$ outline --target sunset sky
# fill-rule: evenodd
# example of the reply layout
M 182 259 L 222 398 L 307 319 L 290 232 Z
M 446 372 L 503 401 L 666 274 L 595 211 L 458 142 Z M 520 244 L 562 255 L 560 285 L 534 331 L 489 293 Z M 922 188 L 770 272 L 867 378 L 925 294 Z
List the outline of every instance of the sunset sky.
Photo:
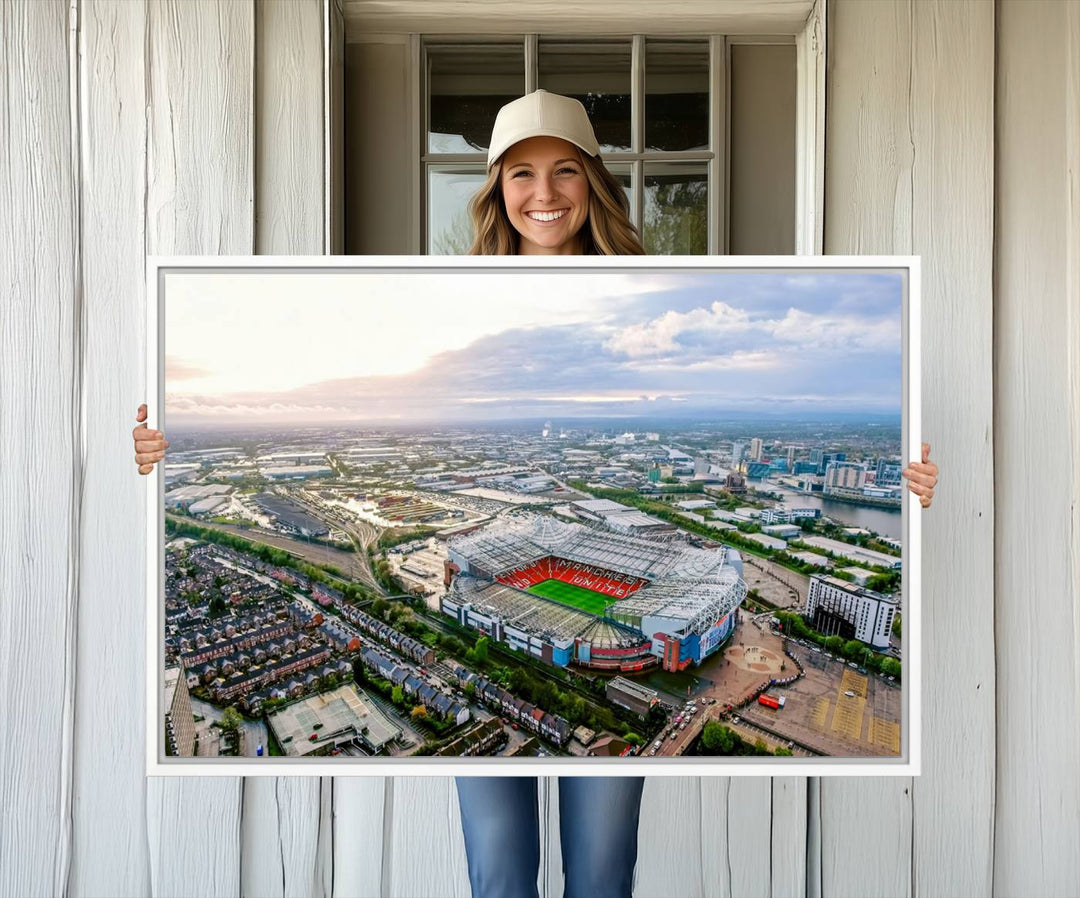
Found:
M 537 273 L 496 271 L 324 272 L 170 273 L 165 282 L 166 413 L 172 421 L 284 423 L 445 420 L 614 415 L 655 415 L 738 410 L 870 411 L 900 414 L 902 278 L 896 273 L 838 272 L 645 271 Z

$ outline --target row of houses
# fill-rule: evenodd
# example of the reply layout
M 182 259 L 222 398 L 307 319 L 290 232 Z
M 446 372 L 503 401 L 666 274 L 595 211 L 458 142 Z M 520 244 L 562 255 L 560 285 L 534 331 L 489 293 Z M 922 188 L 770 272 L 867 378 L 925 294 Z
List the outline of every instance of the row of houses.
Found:
M 402 688 L 406 695 L 415 696 L 429 711 L 441 717 L 453 720 L 458 725 L 464 724 L 472 717 L 467 705 L 421 679 L 413 669 L 390 658 L 378 651 L 370 647 L 363 650 L 360 657 L 364 665 L 385 679 Z
M 568 722 L 560 716 L 550 714 L 503 689 L 497 684 L 479 676 L 461 665 L 455 665 L 454 674 L 462 688 L 471 683 L 475 686 L 477 698 L 500 715 L 513 719 L 529 730 L 562 747 L 568 742 L 572 734 L 572 730 Z
M 259 689 L 264 686 L 277 682 L 291 675 L 297 674 L 317 665 L 329 661 L 331 654 L 329 646 L 322 645 L 282 659 L 278 663 L 250 669 L 249 671 L 237 673 L 227 679 L 218 678 L 210 686 L 210 691 L 214 700 L 220 703 Z
M 366 632 L 389 645 L 402 655 L 424 665 L 434 664 L 435 652 L 430 646 L 399 631 L 387 624 L 355 607 L 341 602 L 337 608 L 340 614 L 352 623 L 359 627 L 361 631 Z
M 507 741 L 508 737 L 498 718 L 492 718 L 479 724 L 451 742 L 434 752 L 434 756 L 453 756 L 460 757 L 490 755 L 497 751 L 499 747 Z
M 189 670 L 211 661 L 237 655 L 244 652 L 252 652 L 262 647 L 268 654 L 276 654 L 272 646 L 277 645 L 277 656 L 282 653 L 281 647 L 294 639 L 295 628 L 292 622 L 286 620 L 228 637 L 224 635 L 225 630 L 221 627 L 181 635 L 176 642 L 181 662 Z
M 301 678 L 297 677 L 277 685 L 249 693 L 241 699 L 241 705 L 249 715 L 259 715 L 266 700 L 281 699 L 299 696 L 310 689 L 316 689 L 322 686 L 330 675 L 336 676 L 339 682 L 344 681 L 352 682 L 353 676 L 353 664 L 344 658 L 335 662 L 331 662 L 310 670 Z
M 303 633 L 298 635 L 259 644 L 248 649 L 225 656 L 212 657 L 200 664 L 194 664 L 189 667 L 185 658 L 184 665 L 188 673 L 186 679 L 191 686 L 198 682 L 210 683 L 217 678 L 229 676 L 239 671 L 245 671 L 254 666 L 259 666 L 297 653 L 306 651 L 320 645 L 314 634 Z

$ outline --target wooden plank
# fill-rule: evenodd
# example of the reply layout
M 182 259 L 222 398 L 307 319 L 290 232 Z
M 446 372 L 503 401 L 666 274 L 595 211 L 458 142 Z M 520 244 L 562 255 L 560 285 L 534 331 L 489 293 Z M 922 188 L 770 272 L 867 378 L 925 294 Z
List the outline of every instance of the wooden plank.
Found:
M 395 898 L 469 898 L 470 891 L 456 786 L 453 777 L 398 777 L 393 778 L 393 799 L 388 831 L 384 838 L 383 849 L 387 867 L 384 871 L 383 894 Z
M 806 894 L 807 854 L 807 777 L 774 777 L 771 783 L 771 837 L 770 841 L 771 857 L 770 894 L 778 898 L 803 898 Z
M 254 245 L 253 221 L 252 116 L 254 22 L 251 0 L 209 4 L 165 1 L 148 5 L 148 42 L 150 47 L 148 165 L 146 225 L 148 253 L 157 254 L 250 254 Z M 240 894 L 242 781 L 236 778 L 194 778 L 156 777 L 147 779 L 147 812 L 154 895 L 231 895 Z
M 698 853 L 716 849 L 706 841 L 706 824 L 703 817 L 711 812 L 705 797 L 705 784 L 713 781 L 695 777 L 646 777 L 642 801 L 634 895 L 638 898 L 663 898 L 673 895 L 701 898 L 712 894 L 702 877 Z
M 700 821 L 700 884 L 693 894 L 721 898 L 748 895 L 767 895 L 772 893 L 772 842 L 773 812 L 771 779 L 763 777 L 701 778 Z
M 249 0 L 232 0 L 220 3 L 190 3 L 183 0 L 159 0 L 148 5 L 151 95 L 150 99 L 149 172 L 147 188 L 147 242 L 150 253 L 250 254 L 253 249 L 253 83 L 253 3 Z
M 390 777 L 337 777 L 332 780 L 334 785 L 333 828 L 334 833 L 333 880 L 335 898 L 381 898 L 389 893 L 383 888 L 383 868 L 389 856 L 383 834 L 389 832 L 389 816 L 393 805 L 387 801 L 387 793 L 392 790 L 394 780 Z
M 324 158 L 323 11 L 321 0 L 262 0 L 255 6 L 255 249 L 257 254 L 321 254 L 324 250 Z
M 710 32 L 725 34 L 797 34 L 810 13 L 814 0 L 725 0 L 724 4 L 705 0 L 676 0 L 659 7 L 650 0 L 607 0 L 574 6 L 554 0 L 535 0 L 526 6 L 511 0 L 343 0 L 349 40 L 363 32 L 467 34 L 501 33 L 642 34 L 698 34 Z
M 963 896 L 991 894 L 995 766 L 994 551 L 993 343 L 994 97 L 994 4 L 937 0 L 912 4 L 911 139 L 914 146 L 912 251 L 922 257 L 922 341 L 923 426 L 935 460 L 943 472 L 942 490 L 923 519 L 923 681 L 922 685 L 923 771 L 912 783 L 914 840 L 913 889 L 917 895 Z
M 995 354 L 996 559 L 995 608 L 998 639 L 997 748 L 998 772 L 994 824 L 994 890 L 996 894 L 1075 894 L 1080 877 L 1077 809 L 1080 805 L 1077 714 L 1080 710 L 1080 660 L 1078 654 L 1080 531 L 1076 526 L 1080 452 L 1076 429 L 1078 368 L 1076 336 L 1080 296 L 1077 289 L 1080 155 L 1076 133 L 1080 54 L 1080 17 L 1070 3 L 998 3 Z
M 324 887 L 332 872 L 319 864 L 331 859 L 318 853 L 322 811 L 322 793 L 319 777 L 277 777 L 253 776 L 244 778 L 241 836 L 242 845 L 241 876 L 241 894 L 270 898 L 274 896 L 308 896 L 321 898 L 329 894 Z
M 0 891 L 4 895 L 45 895 L 63 893 L 71 850 L 70 830 L 73 723 L 82 456 L 78 377 L 81 304 L 78 281 L 77 186 L 72 161 L 76 125 L 71 114 L 68 5 L 64 2 L 6 4 L 0 19 L 0 77 L 4 107 L 0 120 L 0 173 L 5 195 L 0 207 L 0 358 L 0 497 L 0 699 L 3 719 L 13 730 L 0 745 Z
M 73 832 L 74 850 L 68 888 L 72 895 L 147 895 L 151 887 L 145 813 L 145 590 L 143 496 L 148 482 L 135 471 L 130 435 L 137 407 L 145 398 L 144 193 L 146 181 L 146 5 L 118 0 L 87 0 L 79 5 L 81 112 L 82 275 L 84 312 L 83 389 L 85 464 L 79 580 L 79 645 L 76 678 Z
M 323 76 L 322 53 L 323 10 L 320 0 L 261 0 L 255 6 L 254 96 L 255 250 L 257 254 L 317 254 L 323 251 L 324 233 Z M 318 777 L 249 777 L 245 783 L 242 828 L 242 893 L 263 896 L 325 896 L 332 881 L 332 854 L 319 851 L 324 792 Z
M 912 250 L 912 171 L 914 160 L 909 112 L 912 40 L 909 4 L 901 2 L 867 4 L 840 0 L 828 4 L 826 153 L 825 254 L 910 254 Z M 820 782 L 818 814 L 810 819 L 815 824 L 820 820 L 820 833 L 811 833 L 811 843 L 820 845 L 821 858 L 810 858 L 807 863 L 820 874 L 821 895 L 864 896 L 911 893 L 911 778 L 825 778 Z
M 324 132 L 324 148 L 326 152 L 325 207 L 326 219 L 324 224 L 326 253 L 341 255 L 344 251 L 344 208 L 345 192 L 344 169 L 344 145 L 345 139 L 344 104 L 345 28 L 340 0 L 324 0 L 324 79 L 323 93 L 326 102 Z

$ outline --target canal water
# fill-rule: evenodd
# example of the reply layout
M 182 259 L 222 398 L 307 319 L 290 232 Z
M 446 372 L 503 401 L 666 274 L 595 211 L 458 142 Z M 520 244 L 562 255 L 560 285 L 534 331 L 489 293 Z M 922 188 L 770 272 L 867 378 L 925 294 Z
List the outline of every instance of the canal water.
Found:
M 847 526 L 860 527 L 897 540 L 902 540 L 902 517 L 900 509 L 889 509 L 858 505 L 826 499 L 820 496 L 780 487 L 771 483 L 768 488 L 785 496 L 784 505 L 790 507 L 811 507 L 821 509 L 821 514 Z

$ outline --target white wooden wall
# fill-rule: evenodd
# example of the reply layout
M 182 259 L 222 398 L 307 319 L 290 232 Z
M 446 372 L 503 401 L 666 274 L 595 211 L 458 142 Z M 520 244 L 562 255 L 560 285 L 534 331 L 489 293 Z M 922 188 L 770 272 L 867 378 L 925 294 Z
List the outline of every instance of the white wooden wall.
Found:
M 0 118 L 0 739 L 0 896 L 468 896 L 468 884 L 453 781 L 415 778 L 146 779 L 144 775 L 142 480 L 134 471 L 129 433 L 143 389 L 144 253 L 323 253 L 336 238 L 337 177 L 327 123 L 341 23 L 336 4 L 318 0 L 137 0 L 3 0 L 0 30 L 4 114 Z M 1080 874 L 1080 344 L 1080 4 L 829 0 L 825 251 L 923 256 L 924 423 L 943 481 L 924 523 L 924 775 L 918 779 L 654 779 L 645 790 L 636 896 L 1071 895 Z M 555 782 L 543 781 L 543 893 L 561 895 Z

